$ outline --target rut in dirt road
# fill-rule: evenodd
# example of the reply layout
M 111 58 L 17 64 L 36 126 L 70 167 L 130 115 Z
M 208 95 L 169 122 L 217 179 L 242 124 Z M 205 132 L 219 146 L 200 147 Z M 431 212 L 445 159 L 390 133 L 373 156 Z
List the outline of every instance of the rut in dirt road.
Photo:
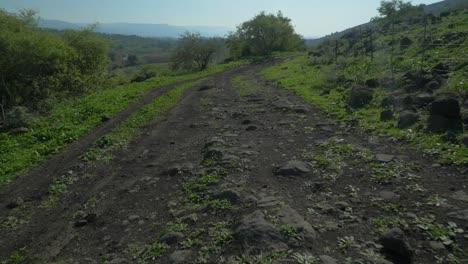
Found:
M 61 196 L 59 204 L 51 208 L 40 207 L 40 202 L 26 202 L 13 209 L 0 209 L 10 216 L 10 226 L 1 229 L 0 256 L 4 258 L 22 247 L 28 263 L 344 263 L 348 260 L 366 260 L 370 263 L 437 263 L 468 247 L 462 228 L 468 225 L 466 177 L 459 168 L 437 167 L 420 155 L 404 149 L 404 144 L 371 137 L 345 124 L 336 124 L 317 109 L 261 79 L 257 73 L 274 62 L 243 67 L 220 74 L 203 86 L 189 89 L 177 106 L 164 117 L 143 127 L 143 136 L 137 139 L 126 149 L 115 153 L 115 158 L 108 164 L 87 164 L 79 161 L 62 172 L 79 174 L 78 180 L 70 184 L 69 191 Z M 431 232 L 437 230 L 448 236 L 444 239 Z

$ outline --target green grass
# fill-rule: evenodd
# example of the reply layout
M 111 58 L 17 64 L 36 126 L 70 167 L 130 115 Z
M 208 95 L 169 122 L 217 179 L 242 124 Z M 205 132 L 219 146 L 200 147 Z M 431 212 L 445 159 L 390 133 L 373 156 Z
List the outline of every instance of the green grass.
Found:
M 255 94 L 257 91 L 253 82 L 254 81 L 249 79 L 245 76 L 238 76 L 232 79 L 232 84 L 235 91 L 239 96 L 246 96 Z
M 203 72 L 176 76 L 166 76 L 154 78 L 141 83 L 135 83 L 101 91 L 85 97 L 68 101 L 56 106 L 51 112 L 49 116 L 38 118 L 32 121 L 29 132 L 19 135 L 12 135 L 4 132 L 0 133 L 0 184 L 6 184 L 11 182 L 17 177 L 25 173 L 37 163 L 46 159 L 52 154 L 60 151 L 66 146 L 84 135 L 101 123 L 103 116 L 113 117 L 151 90 L 178 82 L 200 78 L 232 68 L 246 63 L 246 61 L 239 61 L 228 64 L 216 65 Z M 132 120 L 137 121 L 138 117 L 133 116 Z
M 443 135 L 430 133 L 423 129 L 404 130 L 396 128 L 396 119 L 391 120 L 384 122 L 380 122 L 380 113 L 383 109 L 380 105 L 381 101 L 389 91 L 382 88 L 376 88 L 373 101 L 368 105 L 351 113 L 346 112 L 346 102 L 349 97 L 349 90 L 338 85 L 332 86 L 327 82 L 329 73 L 333 71 L 334 65 L 325 65 L 315 66 L 311 64 L 308 56 L 298 56 L 285 62 L 266 69 L 261 72 L 261 75 L 268 80 L 274 80 L 278 85 L 286 90 L 295 94 L 308 103 L 316 106 L 334 118 L 341 121 L 355 121 L 363 130 L 380 136 L 406 140 L 411 143 L 411 147 L 432 154 L 436 154 L 440 162 L 445 163 L 463 164 L 468 163 L 468 149 L 457 144 L 450 143 L 443 140 Z

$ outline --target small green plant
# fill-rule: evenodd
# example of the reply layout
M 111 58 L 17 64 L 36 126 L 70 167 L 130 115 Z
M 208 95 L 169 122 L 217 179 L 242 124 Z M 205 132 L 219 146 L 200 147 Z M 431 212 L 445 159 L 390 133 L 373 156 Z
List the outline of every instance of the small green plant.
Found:
M 165 253 L 166 253 L 169 248 L 169 246 L 163 243 L 154 243 L 149 245 L 133 244 L 129 245 L 128 250 L 131 255 L 132 255 L 133 259 L 137 261 L 141 264 L 145 264 L 151 261 L 154 261 Z
M 245 76 L 239 76 L 232 79 L 232 84 L 234 88 L 234 89 L 239 96 L 246 96 L 254 94 L 257 92 L 255 86 L 255 85 L 252 80 L 247 79 Z
M 458 227 L 456 223 L 450 222 L 446 226 L 439 224 L 435 222 L 434 218 L 417 218 L 415 221 L 416 226 L 424 232 L 424 233 L 429 239 L 442 242 L 445 246 L 451 246 L 454 242 L 455 237 L 456 239 L 457 234 L 461 234 L 464 233 L 464 230 Z
M 210 235 L 213 239 L 213 242 L 217 245 L 224 245 L 231 241 L 233 238 L 233 232 L 229 227 L 229 225 L 225 222 L 219 222 L 215 224 L 214 224 L 213 228 L 210 229 Z
M 216 212 L 232 209 L 233 207 L 233 206 L 229 200 L 222 199 L 222 200 L 217 199 L 213 199 L 213 200 L 210 199 L 205 202 L 211 209 L 212 209 Z
M 338 246 L 341 251 L 346 252 L 353 248 L 357 246 L 355 240 L 354 236 L 344 236 L 346 237 L 338 238 Z
M 370 221 L 372 225 L 376 228 L 376 233 L 381 234 L 382 234 L 387 230 L 391 228 L 400 228 L 407 229 L 409 226 L 404 219 L 401 218 L 397 216 L 382 216 L 380 217 L 376 217 L 371 219 Z
M 206 174 L 208 175 L 203 175 L 198 181 L 199 184 L 203 184 L 208 185 L 218 183 L 220 179 L 218 175 L 214 174 Z
M 197 238 L 193 239 L 192 238 L 188 238 L 182 242 L 181 243 L 182 248 L 187 249 L 195 247 L 198 247 L 203 245 L 203 241 Z
M 297 264 L 319 264 L 319 262 L 320 260 L 316 257 L 312 255 L 309 253 L 301 253 L 297 252 L 293 254 L 292 253 L 292 257 Z
M 437 207 L 444 206 L 447 204 L 447 199 L 444 198 L 439 196 L 440 195 L 436 194 L 428 198 L 428 202 L 427 203 L 428 205 L 432 205 Z
M 0 263 L 3 264 L 17 264 L 24 263 L 24 262 L 26 259 L 27 250 L 26 247 L 24 247 L 17 250 L 13 251 L 8 259 L 4 260 L 3 259 Z
M 179 232 L 183 232 L 187 229 L 188 225 L 182 221 L 182 219 L 178 218 L 175 223 L 171 224 L 168 225 L 167 230 L 170 231 Z
M 301 236 L 298 234 L 297 230 L 294 226 L 287 224 L 285 224 L 281 226 L 280 230 L 283 235 L 290 239 L 301 240 L 302 240 Z

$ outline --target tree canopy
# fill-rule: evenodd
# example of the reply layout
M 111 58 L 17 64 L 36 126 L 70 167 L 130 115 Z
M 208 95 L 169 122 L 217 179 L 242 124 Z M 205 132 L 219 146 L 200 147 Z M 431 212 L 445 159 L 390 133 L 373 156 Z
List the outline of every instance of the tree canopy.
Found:
M 187 32 L 181 36 L 179 47 L 176 50 L 172 60 L 172 68 L 176 70 L 184 70 L 188 71 L 193 70 L 197 70 L 201 71 L 206 69 L 217 49 L 215 39 L 203 39 L 199 33 L 193 33 Z
M 269 14 L 262 12 L 250 20 L 243 23 L 237 27 L 237 31 L 230 34 L 228 38 L 228 44 L 234 57 L 256 55 L 267 55 L 277 51 L 292 51 L 304 48 L 304 41 L 300 35 L 296 33 L 290 19 L 286 17 L 280 11 L 276 14 Z
M 50 99 L 54 97 L 63 97 L 73 94 L 80 94 L 99 85 L 97 79 L 101 77 L 107 63 L 107 43 L 95 35 L 92 28 L 80 31 L 68 31 L 57 33 L 46 32 L 37 28 L 37 17 L 35 12 L 28 10 L 21 11 L 17 14 L 6 12 L 0 8 L 0 101 L 4 106 L 11 107 L 17 105 L 24 105 L 35 108 L 45 99 Z

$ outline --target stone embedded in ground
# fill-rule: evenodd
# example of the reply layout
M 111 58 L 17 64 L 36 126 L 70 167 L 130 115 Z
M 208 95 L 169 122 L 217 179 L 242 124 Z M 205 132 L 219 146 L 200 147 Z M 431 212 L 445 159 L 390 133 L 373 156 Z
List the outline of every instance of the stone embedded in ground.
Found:
M 369 103 L 373 98 L 373 90 L 365 86 L 355 85 L 354 84 L 351 91 L 351 95 L 348 104 L 352 107 L 356 108 L 361 107 Z
M 405 110 L 406 111 L 402 111 L 399 115 L 399 119 L 397 125 L 400 128 L 407 128 L 411 126 L 416 123 L 419 119 L 419 115 L 413 111 Z
M 432 249 L 437 251 L 441 251 L 446 249 L 443 243 L 435 241 L 430 241 L 429 244 Z
M 272 103 L 274 108 L 281 111 L 288 111 L 292 110 L 294 106 L 291 102 L 286 99 L 281 99 Z
M 180 250 L 173 252 L 169 257 L 169 263 L 174 264 L 178 264 L 191 263 L 193 262 L 194 252 L 190 250 Z
M 82 227 L 88 224 L 88 221 L 85 219 L 82 219 L 75 221 L 74 224 L 75 227 Z
M 256 126 L 249 126 L 244 130 L 249 131 L 254 131 L 258 129 L 258 127 Z
M 430 115 L 438 115 L 443 116 L 449 118 L 459 118 L 460 116 L 460 106 L 458 100 L 453 98 L 440 98 L 436 100 L 430 105 Z
M 194 167 L 192 163 L 185 163 L 183 164 L 177 164 L 167 169 L 165 173 L 163 174 L 166 174 L 170 176 L 174 176 L 181 173 L 186 172 L 192 171 Z
M 435 99 L 434 95 L 433 95 L 429 93 L 421 93 L 417 95 L 416 95 L 414 99 L 414 102 L 417 106 L 422 107 L 427 105 L 434 101 Z
M 128 220 L 131 222 L 138 221 L 140 218 L 140 216 L 136 215 L 130 215 L 129 217 L 128 215 Z
M 169 231 L 162 236 L 160 237 L 159 242 L 168 244 L 169 245 L 175 244 L 181 241 L 184 237 L 184 235 L 183 234 L 179 232 Z
M 390 201 L 388 200 L 393 200 L 399 197 L 398 195 L 393 192 L 389 191 L 381 191 L 380 193 L 379 191 L 379 196 L 384 200 Z
M 395 156 L 394 155 L 386 154 L 376 154 L 375 160 L 376 159 L 378 161 L 387 163 L 393 160 Z
M 20 197 L 17 197 L 17 198 L 9 202 L 6 206 L 8 209 L 12 209 L 22 206 L 24 204 L 24 200 Z
M 335 202 L 334 205 L 341 210 L 344 211 L 351 206 L 346 202 L 342 201 L 337 201 L 339 202 Z
M 280 232 L 278 228 L 274 225 L 266 221 L 263 213 L 259 211 L 255 211 L 255 212 L 245 216 L 235 230 L 235 238 L 243 245 L 245 249 L 251 249 L 264 250 L 281 247 L 285 247 L 284 243 L 281 242 L 282 237 Z
M 380 120 L 383 121 L 388 121 L 392 119 L 393 119 L 394 115 L 393 111 L 388 109 L 387 110 L 383 110 L 380 115 Z
M 231 190 L 227 190 L 219 193 L 216 193 L 212 195 L 212 198 L 220 200 L 226 200 L 230 202 L 232 204 L 240 204 L 241 202 L 240 194 L 236 191 Z
M 412 262 L 413 250 L 407 241 L 405 236 L 402 230 L 398 228 L 391 229 L 380 238 L 380 243 L 382 246 L 382 253 L 389 259 L 394 263 L 405 264 L 411 264 Z
M 206 85 L 201 85 L 198 89 L 198 91 L 204 91 L 209 90 L 214 88 L 214 85 L 204 84 Z
M 458 191 L 454 193 L 451 197 L 454 199 L 461 201 L 468 202 L 468 194 L 467 194 L 463 191 Z
M 250 124 L 253 122 L 250 120 L 244 120 L 244 122 L 243 120 L 241 124 L 246 125 Z
M 285 165 L 276 170 L 276 174 L 278 175 L 287 176 L 299 176 L 304 174 L 310 172 L 308 164 L 304 162 L 296 160 L 291 160 L 293 161 L 290 161 Z
M 319 256 L 319 258 L 321 262 L 321 264 L 338 264 L 337 260 L 327 255 L 323 255 Z
M 430 131 L 435 132 L 443 132 L 451 130 L 461 130 L 462 128 L 461 118 L 449 118 L 444 116 L 438 115 L 430 115 L 427 122 L 427 127 Z
M 278 219 L 280 223 L 291 226 L 295 228 L 299 236 L 304 240 L 313 240 L 317 238 L 316 232 L 309 222 L 306 221 L 297 211 L 292 208 L 288 206 L 282 206 L 278 213 Z
M 238 163 L 239 163 L 240 159 L 239 157 L 234 155 L 228 154 L 224 155 L 223 154 L 221 161 L 220 159 L 220 164 L 225 165 L 234 165 Z
M 468 227 L 468 209 L 466 209 L 464 210 L 456 211 L 447 213 L 447 216 L 450 218 L 460 220 L 464 222 L 466 227 L 467 225 Z

